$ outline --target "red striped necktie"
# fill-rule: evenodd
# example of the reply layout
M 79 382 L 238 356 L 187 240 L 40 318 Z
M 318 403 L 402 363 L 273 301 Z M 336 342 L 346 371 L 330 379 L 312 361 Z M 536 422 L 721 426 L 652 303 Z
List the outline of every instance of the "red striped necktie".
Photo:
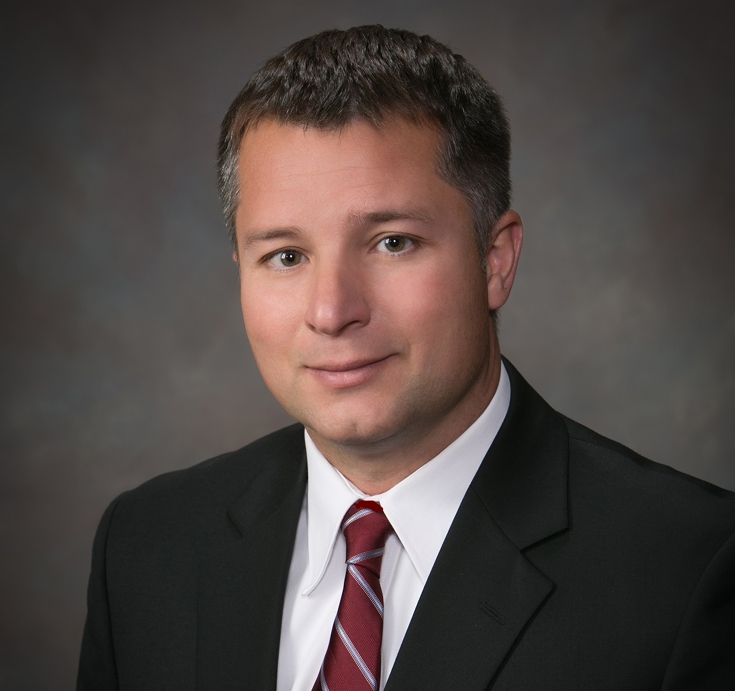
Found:
M 369 501 L 357 501 L 346 513 L 342 526 L 346 542 L 347 568 L 342 595 L 327 651 L 319 674 L 312 691 L 377 691 L 380 681 L 381 647 L 383 623 L 383 599 L 379 578 L 385 542 L 392 529 L 379 504 Z

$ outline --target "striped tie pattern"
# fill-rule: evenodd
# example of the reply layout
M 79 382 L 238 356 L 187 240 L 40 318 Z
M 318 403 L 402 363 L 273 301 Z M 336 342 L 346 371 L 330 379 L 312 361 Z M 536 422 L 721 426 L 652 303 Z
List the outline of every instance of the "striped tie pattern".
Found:
M 342 596 L 325 658 L 312 691 L 377 691 L 380 680 L 381 647 L 383 622 L 383 598 L 379 580 L 385 542 L 392 529 L 379 504 L 368 501 L 358 501 L 346 513 L 342 525 L 347 547 L 347 568 Z

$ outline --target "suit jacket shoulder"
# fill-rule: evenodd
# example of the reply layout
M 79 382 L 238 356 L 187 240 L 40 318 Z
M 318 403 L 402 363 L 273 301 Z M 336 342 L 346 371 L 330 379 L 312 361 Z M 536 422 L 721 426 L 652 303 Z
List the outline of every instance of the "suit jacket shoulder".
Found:
M 590 520 L 601 531 L 603 522 L 609 522 L 619 534 L 624 534 L 635 545 L 650 541 L 660 543 L 653 553 L 658 553 L 666 545 L 687 556 L 689 562 L 699 553 L 702 559 L 709 559 L 735 531 L 735 494 L 716 486 L 645 458 L 625 446 L 602 436 L 567 418 L 563 418 L 569 434 L 570 492 L 575 498 L 574 511 L 579 514 L 579 521 Z
M 116 501 L 126 507 L 125 511 L 139 510 L 145 512 L 171 511 L 180 519 L 192 514 L 191 503 L 200 508 L 210 505 L 227 508 L 242 489 L 260 477 L 274 481 L 285 475 L 298 473 L 304 459 L 303 426 L 296 424 L 260 438 L 240 449 L 222 454 L 187 468 L 159 475 L 122 494 Z

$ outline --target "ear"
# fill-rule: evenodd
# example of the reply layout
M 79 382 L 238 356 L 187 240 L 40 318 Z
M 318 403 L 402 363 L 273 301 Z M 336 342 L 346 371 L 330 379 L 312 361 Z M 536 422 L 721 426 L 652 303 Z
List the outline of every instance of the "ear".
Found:
M 486 264 L 488 295 L 488 302 L 490 310 L 496 310 L 503 306 L 508 299 L 514 280 L 522 247 L 523 229 L 521 218 L 517 212 L 510 210 L 500 217 L 492 231 L 486 252 Z
M 237 268 L 238 276 L 238 280 L 240 280 L 241 276 L 241 268 L 239 258 L 239 254 L 237 249 L 236 246 L 233 250 L 232 255 L 232 259 L 235 264 L 236 264 Z

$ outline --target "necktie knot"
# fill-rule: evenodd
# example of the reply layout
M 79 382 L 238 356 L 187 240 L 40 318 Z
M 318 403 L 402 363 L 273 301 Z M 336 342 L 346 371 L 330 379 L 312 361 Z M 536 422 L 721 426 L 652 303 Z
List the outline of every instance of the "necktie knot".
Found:
M 392 528 L 380 505 L 375 502 L 367 501 L 358 501 L 348 510 L 342 523 L 342 527 L 346 542 L 346 563 L 361 566 L 369 569 L 379 576 L 385 542 Z

